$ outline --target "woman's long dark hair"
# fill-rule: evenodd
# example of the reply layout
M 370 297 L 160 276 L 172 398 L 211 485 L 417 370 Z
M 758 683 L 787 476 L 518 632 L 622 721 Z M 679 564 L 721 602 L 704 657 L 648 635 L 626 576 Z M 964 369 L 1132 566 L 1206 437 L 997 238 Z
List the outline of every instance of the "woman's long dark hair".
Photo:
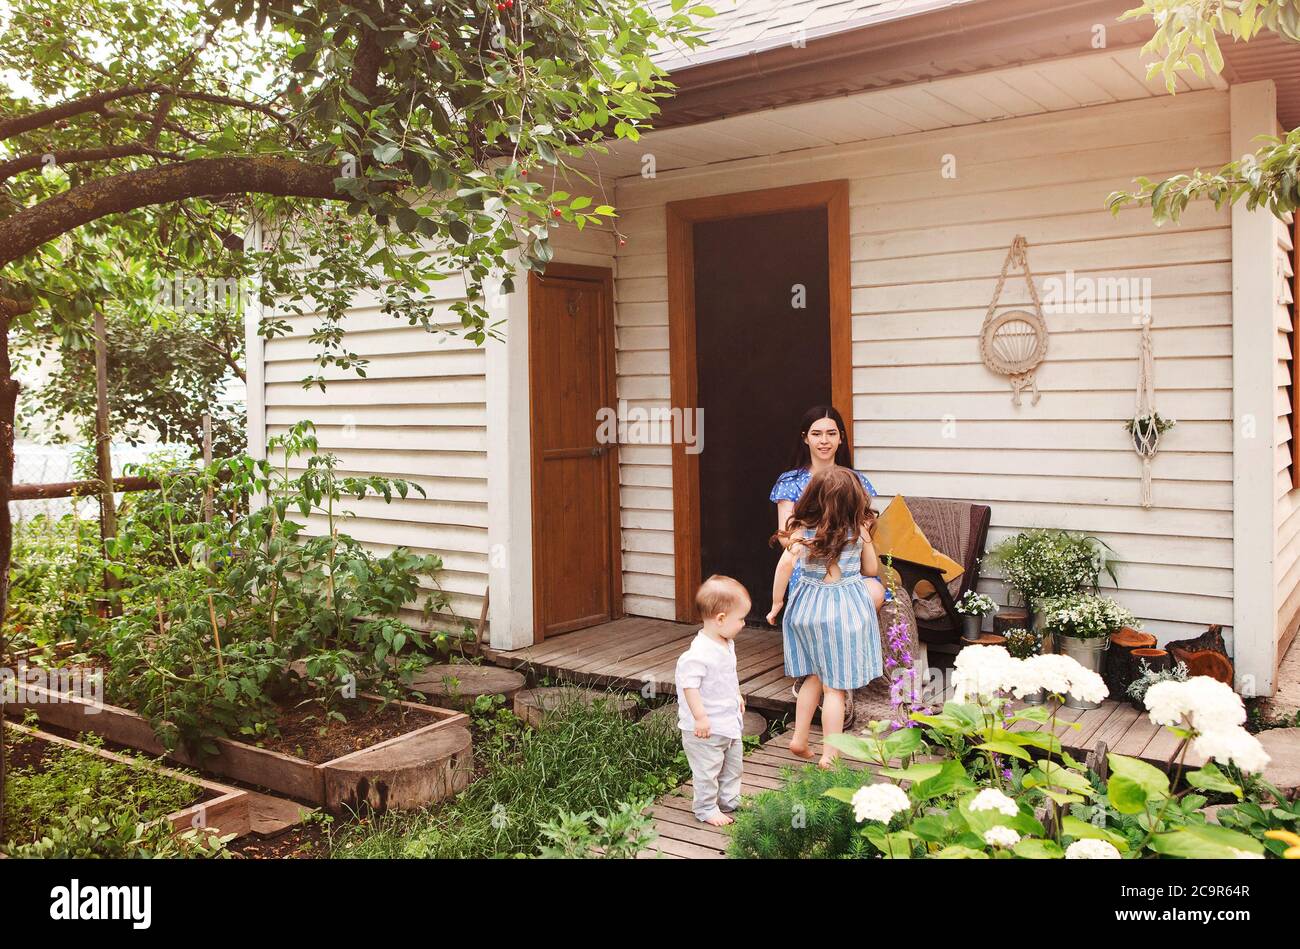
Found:
M 790 466 L 791 469 L 811 468 L 811 451 L 805 440 L 809 430 L 818 420 L 831 419 L 836 423 L 840 434 L 840 442 L 835 455 L 835 464 L 847 468 L 853 468 L 851 447 L 848 443 L 847 431 L 841 414 L 832 406 L 823 405 L 810 408 L 804 415 L 800 423 L 798 439 Z

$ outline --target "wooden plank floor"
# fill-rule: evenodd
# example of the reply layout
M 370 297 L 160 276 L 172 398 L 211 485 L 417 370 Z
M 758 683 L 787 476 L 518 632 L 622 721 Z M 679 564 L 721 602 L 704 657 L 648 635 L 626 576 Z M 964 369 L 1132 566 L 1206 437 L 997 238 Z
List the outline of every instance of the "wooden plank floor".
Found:
M 650 683 L 656 696 L 675 694 L 674 672 L 678 657 L 686 651 L 699 626 L 634 616 L 553 637 L 536 646 L 504 652 L 483 646 L 482 655 L 497 665 L 599 688 L 618 688 L 641 691 Z M 771 714 L 794 714 L 793 681 L 783 673 L 782 633 L 774 629 L 745 628 L 736 639 L 737 669 L 741 689 L 748 707 Z
M 698 859 L 717 859 L 725 857 L 730 842 L 729 829 L 711 827 L 697 820 L 692 812 L 693 782 L 688 782 L 661 798 L 651 808 L 657 839 L 637 858 Z M 786 731 L 765 743 L 745 757 L 742 794 L 747 797 L 768 789 L 783 787 L 782 768 L 797 770 L 814 762 L 797 757 L 788 749 L 792 732 Z M 811 748 L 819 758 L 823 749 L 820 729 L 814 728 L 811 735 Z M 860 769 L 865 764 L 845 758 L 849 766 Z

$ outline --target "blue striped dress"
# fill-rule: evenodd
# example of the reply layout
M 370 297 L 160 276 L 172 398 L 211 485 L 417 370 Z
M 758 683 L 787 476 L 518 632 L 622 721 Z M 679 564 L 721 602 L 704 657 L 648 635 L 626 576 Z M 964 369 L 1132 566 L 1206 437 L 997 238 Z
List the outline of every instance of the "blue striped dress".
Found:
M 838 562 L 841 577 L 835 581 L 827 581 L 827 564 L 810 562 L 801 547 L 800 558 L 802 569 L 791 587 L 783 618 L 785 674 L 795 678 L 815 673 L 825 687 L 848 690 L 865 686 L 883 673 L 878 617 L 861 571 L 862 542 L 856 538 L 842 550 Z M 813 530 L 802 531 L 805 537 L 813 537 Z

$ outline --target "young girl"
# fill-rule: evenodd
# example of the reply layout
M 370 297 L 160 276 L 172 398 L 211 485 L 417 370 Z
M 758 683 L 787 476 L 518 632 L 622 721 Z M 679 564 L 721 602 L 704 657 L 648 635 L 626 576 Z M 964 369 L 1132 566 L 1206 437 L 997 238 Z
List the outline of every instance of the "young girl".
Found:
M 820 702 L 823 706 L 822 723 L 824 736 L 843 731 L 846 694 L 883 674 L 876 608 L 865 579 L 879 573 L 879 561 L 866 528 L 872 512 L 854 471 L 835 466 L 814 475 L 796 505 L 786 529 L 773 535 L 773 542 L 789 543 L 775 570 L 772 595 L 773 605 L 767 619 L 772 625 L 784 605 L 788 585 L 791 599 L 782 623 L 786 676 L 806 678 L 797 695 L 795 727 L 789 750 L 800 757 L 812 759 L 809 741 L 812 718 Z M 838 753 L 827 745 L 819 765 L 829 768 Z M 800 568 L 799 579 L 790 584 L 797 563 Z

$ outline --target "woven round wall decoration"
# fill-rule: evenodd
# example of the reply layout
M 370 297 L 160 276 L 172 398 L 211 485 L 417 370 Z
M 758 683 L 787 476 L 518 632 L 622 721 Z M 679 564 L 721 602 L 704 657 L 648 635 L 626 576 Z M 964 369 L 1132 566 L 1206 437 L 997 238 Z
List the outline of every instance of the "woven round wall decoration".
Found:
M 1014 405 L 1021 405 L 1021 391 L 1028 388 L 1032 391 L 1031 404 L 1037 404 L 1040 397 L 1035 372 L 1045 357 L 1048 344 L 1048 333 L 1036 287 L 1027 261 L 1027 244 L 1023 236 L 1016 236 L 1007 254 L 981 330 L 980 349 L 982 361 L 993 372 L 1009 377 Z M 1033 306 L 1032 310 L 1018 308 L 996 311 L 1009 270 L 1014 266 L 1022 268 Z

